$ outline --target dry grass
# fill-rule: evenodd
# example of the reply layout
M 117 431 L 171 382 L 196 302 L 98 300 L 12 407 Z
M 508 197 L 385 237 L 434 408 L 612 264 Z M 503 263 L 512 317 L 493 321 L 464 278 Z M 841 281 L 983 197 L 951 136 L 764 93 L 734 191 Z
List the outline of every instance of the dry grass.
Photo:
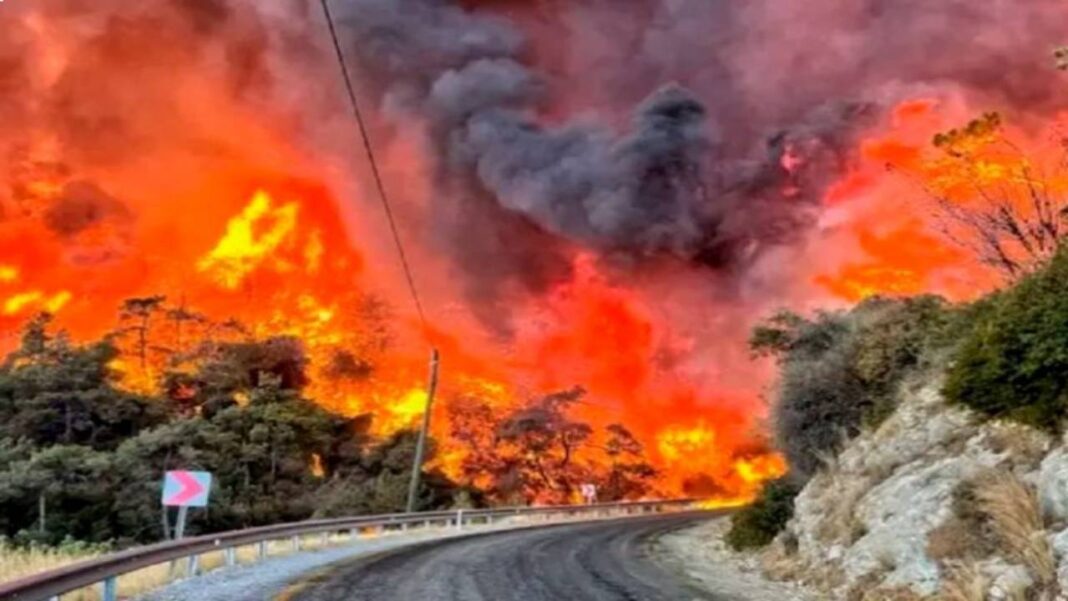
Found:
M 856 542 L 864 533 L 864 529 L 856 514 L 856 506 L 871 487 L 870 481 L 866 478 L 856 475 L 839 472 L 828 472 L 820 475 L 826 479 L 824 486 L 824 495 L 826 511 L 818 526 L 816 534 L 819 540 L 824 543 L 843 542 L 848 545 Z
M 846 593 L 845 601 L 923 601 L 925 597 L 904 586 L 886 586 L 882 584 L 887 571 L 881 570 L 869 574 L 857 580 Z
M 1038 431 L 1022 424 L 1006 421 L 998 421 L 987 424 L 987 434 L 983 441 L 985 447 L 997 454 L 1006 454 L 1012 457 L 1014 463 L 1036 468 L 1047 453 L 1052 444 L 1052 440 L 1049 434 Z
M 871 591 L 862 597 L 860 601 L 924 601 L 925 597 L 913 591 L 907 587 L 896 587 L 894 588 L 884 588 Z
M 789 549 L 780 537 L 771 543 L 765 550 L 761 552 L 759 558 L 761 570 L 764 575 L 773 580 L 784 581 L 800 580 L 806 575 L 807 569 L 796 552 Z
M 56 568 L 99 555 L 98 553 L 73 553 L 60 550 L 22 549 L 0 545 L 0 583 Z M 120 598 L 130 598 L 161 587 L 171 582 L 189 576 L 189 561 L 176 561 L 174 565 L 166 564 L 155 565 L 122 575 L 118 580 L 118 593 Z M 300 547 L 302 551 L 314 550 L 347 543 L 352 540 L 346 535 L 332 534 L 324 539 L 320 534 L 300 539 Z M 226 562 L 224 551 L 215 551 L 200 555 L 198 562 L 200 572 L 208 572 L 223 567 Z M 101 597 L 99 587 L 90 587 L 64 594 L 61 601 L 99 601 Z M 254 545 L 235 548 L 235 561 L 239 564 L 255 563 L 259 558 L 259 547 Z M 277 540 L 268 542 L 266 550 L 268 556 L 284 555 L 294 552 L 292 540 Z M 360 538 L 377 536 L 370 532 L 362 532 Z
M 973 539 L 974 534 L 966 522 L 958 517 L 954 516 L 942 524 L 930 531 L 927 537 L 926 554 L 930 559 L 940 562 L 968 557 L 976 545 Z
M 992 529 L 989 517 L 981 506 L 975 492 L 976 482 L 963 480 L 953 491 L 952 509 L 953 513 L 946 521 L 929 532 L 927 539 L 926 555 L 950 571 L 966 563 L 973 563 L 996 554 L 1002 544 Z
M 995 471 L 984 475 L 975 483 L 974 492 L 979 508 L 989 519 L 990 526 L 1009 558 L 1025 565 L 1042 589 L 1048 589 L 1056 583 L 1057 563 L 1046 535 L 1039 502 L 1035 490 L 1010 473 L 1003 471 Z
M 946 575 L 943 579 L 941 593 L 938 597 L 939 601 L 985 601 L 987 591 L 991 583 L 974 562 L 960 562 L 946 567 Z
M 13 547 L 5 543 L 0 543 L 0 582 L 12 581 L 32 574 L 57 568 L 86 559 L 100 554 L 92 551 L 45 548 L 35 548 L 29 549 Z

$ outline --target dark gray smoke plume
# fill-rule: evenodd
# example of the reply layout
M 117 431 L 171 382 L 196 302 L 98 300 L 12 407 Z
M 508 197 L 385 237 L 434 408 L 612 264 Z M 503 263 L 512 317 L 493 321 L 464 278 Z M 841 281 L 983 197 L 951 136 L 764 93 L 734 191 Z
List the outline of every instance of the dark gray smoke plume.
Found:
M 495 237 L 493 231 L 463 229 L 464 220 L 486 225 L 474 212 L 519 215 L 540 230 L 603 252 L 634 257 L 668 254 L 712 266 L 738 268 L 766 246 L 795 240 L 811 224 L 825 185 L 846 167 L 857 133 L 888 104 L 909 94 L 959 88 L 990 101 L 1030 107 L 1050 104 L 1052 85 L 1041 79 L 1043 41 L 1057 36 L 1050 17 L 1064 17 L 1055 0 L 1030 3 L 906 2 L 870 0 L 844 7 L 838 2 L 690 0 L 659 0 L 560 2 L 460 2 L 445 0 L 347 0 L 348 37 L 362 78 L 391 116 L 425 119 L 437 157 L 442 186 L 463 209 L 453 208 L 469 265 L 499 259 L 500 244 L 479 249 L 471 233 Z M 572 97 L 580 110 L 598 115 L 600 121 L 560 120 L 556 106 L 571 107 Z M 517 234 L 507 238 L 513 254 L 526 244 L 535 253 L 547 253 L 544 236 L 533 243 Z M 531 272 L 521 260 L 516 269 Z
M 768 142 L 755 158 L 725 158 L 718 130 L 701 100 L 683 87 L 663 82 L 634 109 L 632 119 L 617 132 L 603 124 L 578 122 L 557 126 L 542 126 L 538 111 L 548 103 L 546 82 L 522 62 L 525 53 L 521 33 L 499 17 L 474 13 L 440 0 L 351 0 L 347 4 L 351 34 L 361 72 L 380 90 L 382 103 L 394 114 L 414 114 L 427 118 L 443 181 L 460 188 L 459 197 L 490 197 L 496 206 L 524 217 L 546 231 L 603 251 L 641 256 L 665 253 L 714 265 L 731 265 L 761 242 L 775 241 L 795 230 L 800 211 L 774 214 L 773 197 L 786 187 L 799 196 L 810 182 L 786 171 L 780 161 L 796 135 L 784 133 Z M 850 108 L 815 116 L 835 120 L 798 127 L 814 156 L 839 151 L 832 146 L 861 112 Z M 509 243 L 520 246 L 527 241 L 514 237 Z

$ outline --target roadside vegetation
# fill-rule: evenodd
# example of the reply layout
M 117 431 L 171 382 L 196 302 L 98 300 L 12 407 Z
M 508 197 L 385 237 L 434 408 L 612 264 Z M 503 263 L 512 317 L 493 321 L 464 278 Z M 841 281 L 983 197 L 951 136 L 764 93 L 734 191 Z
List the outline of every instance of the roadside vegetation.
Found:
M 779 313 L 755 328 L 750 339 L 750 349 L 758 357 L 775 357 L 780 369 L 774 424 L 777 445 L 786 455 L 796 480 L 803 481 L 810 477 L 850 439 L 867 427 L 875 427 L 895 410 L 897 388 L 908 373 L 929 364 L 936 352 L 959 326 L 957 312 L 939 297 L 924 296 L 905 299 L 870 298 L 848 311 L 818 313 L 810 319 L 790 312 Z
M 793 505 L 794 499 L 800 491 L 799 485 L 787 478 L 766 482 L 759 498 L 752 504 L 739 510 L 731 516 L 731 527 L 726 536 L 726 542 L 732 548 L 739 551 L 763 547 L 771 542 L 783 530 L 793 514 Z
M 108 550 L 107 545 L 90 545 L 69 540 L 54 546 L 45 546 L 36 544 L 17 546 L 5 540 L 0 539 L 0 582 L 10 581 L 29 574 L 56 568 L 96 556 Z
M 945 195 L 934 194 L 934 210 L 977 260 L 1003 275 L 1006 286 L 970 303 L 953 304 L 932 295 L 909 298 L 870 298 L 848 310 L 821 312 L 808 316 L 782 311 L 754 328 L 749 343 L 754 356 L 775 359 L 779 369 L 772 416 L 777 447 L 788 457 L 791 481 L 800 486 L 831 465 L 849 440 L 880 425 L 897 407 L 900 388 L 912 377 L 943 377 L 943 396 L 949 403 L 968 408 L 988 419 L 1006 420 L 1054 433 L 1064 432 L 1068 408 L 1068 263 L 1068 253 L 1063 244 L 1068 204 L 1032 173 L 1030 163 L 1024 156 L 1013 181 L 1031 191 L 1032 208 L 1018 209 L 1013 191 L 1005 188 L 965 207 Z M 958 129 L 935 136 L 934 146 L 944 163 L 952 166 L 963 183 L 984 192 L 978 173 L 985 164 L 983 150 L 993 145 L 1012 146 L 1002 135 L 1000 115 L 989 113 Z M 736 515 L 729 539 L 737 549 L 765 545 L 784 527 L 790 513 L 778 509 L 782 494 L 770 486 L 752 507 Z M 989 499 L 985 509 L 992 523 L 1007 523 L 1006 512 Z M 1003 486 L 1004 497 L 1024 498 L 1022 492 Z M 1029 550 L 1028 566 L 1046 552 Z M 1026 513 L 1019 506 L 1012 508 L 1016 516 Z M 1068 56 L 1062 49 L 1057 59 Z
M 1045 268 L 1024 278 L 1014 287 L 991 299 L 989 308 L 981 313 L 964 338 L 948 371 L 945 392 L 948 399 L 992 417 L 1010 419 L 1038 428 L 1054 431 L 1063 430 L 1068 403 L 1068 319 L 1068 252 L 1061 250 Z
M 373 414 L 345 416 L 327 411 L 307 395 L 307 359 L 300 341 L 289 337 L 258 338 L 243 332 L 225 339 L 206 339 L 185 352 L 171 352 L 155 386 L 127 388 L 117 364 L 139 360 L 141 353 L 164 353 L 135 331 L 132 346 L 119 334 L 86 343 L 74 343 L 43 313 L 25 326 L 19 347 L 0 363 L 0 530 L 6 557 L 5 565 L 49 566 L 75 556 L 170 538 L 174 533 L 160 502 L 162 474 L 171 469 L 200 469 L 214 473 L 210 508 L 190 510 L 189 535 L 320 517 L 395 512 L 404 508 L 416 441 L 416 431 L 405 428 L 388 435 L 375 434 Z M 454 467 L 452 480 L 436 466 L 433 440 L 418 499 L 419 509 L 571 501 L 581 482 L 596 482 L 601 501 L 641 498 L 649 491 L 657 472 L 647 463 L 643 447 L 625 427 L 615 424 L 602 431 L 569 416 L 586 392 L 577 388 L 497 408 L 476 397 L 441 399 L 454 438 L 472 451 Z M 123 312 L 165 311 L 162 296 L 127 301 Z
M 987 418 L 1008 420 L 1047 431 L 1063 432 L 1068 405 L 1068 383 L 1062 378 L 1068 366 L 1068 251 L 1060 251 L 1047 263 L 1008 287 L 971 303 L 953 305 L 935 297 L 897 299 L 871 298 L 848 311 L 820 313 L 811 318 L 782 312 L 756 327 L 750 342 L 755 355 L 774 357 L 781 367 L 773 414 L 777 446 L 786 454 L 791 468 L 790 479 L 802 485 L 832 462 L 847 442 L 867 429 L 876 428 L 897 407 L 898 391 L 911 375 L 944 373 L 943 395 L 947 401 L 970 409 Z M 739 518 L 735 527 L 747 531 L 750 518 Z M 759 512 L 771 499 L 761 498 L 753 507 Z M 738 539 L 771 541 L 739 532 Z
M 17 545 L 58 544 L 67 539 L 122 546 L 170 537 L 159 498 L 162 473 L 168 469 L 206 469 L 217 478 L 210 511 L 192 511 L 191 533 L 236 528 L 343 512 L 374 512 L 395 508 L 403 492 L 413 445 L 411 432 L 401 432 L 383 441 L 369 438 L 369 417 L 346 418 L 326 412 L 301 395 L 303 357 L 296 341 L 280 338 L 217 345 L 185 378 L 195 383 L 177 397 L 141 395 L 123 390 L 111 365 L 119 354 L 109 339 L 81 346 L 48 329 L 48 319 L 41 317 L 26 327 L 20 347 L 0 369 L 0 532 Z M 447 504 L 458 487 L 437 473 L 428 473 L 421 502 L 428 507 Z M 338 483 L 350 484 L 347 497 L 336 496 Z

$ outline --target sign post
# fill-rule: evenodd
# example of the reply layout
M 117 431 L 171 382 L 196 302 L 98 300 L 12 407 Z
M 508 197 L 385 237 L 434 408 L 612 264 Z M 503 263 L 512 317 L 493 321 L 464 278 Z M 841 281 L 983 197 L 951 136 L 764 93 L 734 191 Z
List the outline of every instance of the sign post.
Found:
M 175 506 L 179 507 L 177 521 L 174 532 L 174 539 L 181 539 L 184 535 L 188 511 L 189 507 L 207 507 L 212 480 L 212 474 L 207 471 L 166 471 L 162 493 L 162 504 L 166 507 Z

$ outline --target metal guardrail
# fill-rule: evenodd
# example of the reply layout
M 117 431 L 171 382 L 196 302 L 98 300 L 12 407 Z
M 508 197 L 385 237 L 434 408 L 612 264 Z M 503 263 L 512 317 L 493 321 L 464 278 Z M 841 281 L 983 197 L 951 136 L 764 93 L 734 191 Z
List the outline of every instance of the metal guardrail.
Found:
M 236 564 L 234 549 L 257 544 L 260 560 L 267 556 L 267 542 L 291 538 L 295 550 L 299 550 L 302 537 L 310 535 L 349 532 L 353 539 L 358 537 L 359 531 L 367 529 L 407 529 L 413 526 L 445 525 L 461 529 L 473 524 L 491 524 L 495 521 L 511 517 L 535 516 L 572 518 L 581 517 L 608 517 L 623 514 L 657 513 L 670 509 L 685 509 L 694 505 L 693 499 L 565 506 L 549 506 L 424 512 L 303 521 L 206 535 L 133 548 L 38 574 L 7 583 L 0 583 L 0 601 L 57 601 L 62 594 L 94 585 L 101 584 L 103 601 L 115 601 L 117 597 L 117 580 L 120 575 L 151 566 L 183 559 L 189 560 L 189 574 L 197 575 L 199 555 L 224 550 L 227 567 Z

